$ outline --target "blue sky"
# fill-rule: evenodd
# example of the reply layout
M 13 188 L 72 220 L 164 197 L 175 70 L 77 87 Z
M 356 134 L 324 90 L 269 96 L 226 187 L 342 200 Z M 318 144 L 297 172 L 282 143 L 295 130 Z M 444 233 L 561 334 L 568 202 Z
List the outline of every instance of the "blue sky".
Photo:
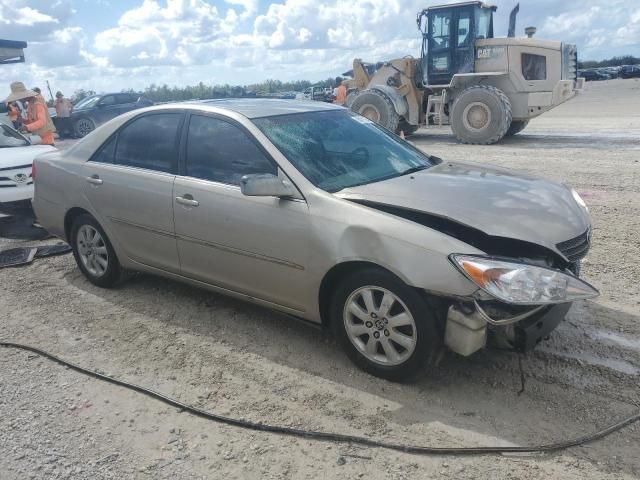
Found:
M 141 89 L 152 83 L 175 85 L 206 83 L 246 84 L 271 78 L 316 80 L 334 76 L 349 69 L 353 57 L 374 61 L 410 54 L 419 55 L 420 37 L 415 25 L 415 15 L 421 8 L 444 1 L 404 0 L 212 0 L 0 0 L 0 37 L 28 41 L 27 64 L 2 67 L 5 81 L 21 80 L 30 85 L 41 85 L 48 79 L 53 87 L 70 93 L 81 88 L 102 91 L 129 88 Z M 625 54 L 640 56 L 640 0 L 520 0 L 517 34 L 521 36 L 525 26 L 533 25 L 538 28 L 537 37 L 577 43 L 581 59 L 597 59 Z M 497 0 L 498 11 L 495 17 L 496 35 L 505 35 L 510 11 L 516 0 Z

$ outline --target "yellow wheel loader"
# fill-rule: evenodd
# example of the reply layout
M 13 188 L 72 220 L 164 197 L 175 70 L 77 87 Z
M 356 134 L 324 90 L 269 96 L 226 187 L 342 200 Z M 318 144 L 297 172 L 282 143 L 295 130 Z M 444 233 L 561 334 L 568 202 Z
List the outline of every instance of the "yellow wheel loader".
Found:
M 534 39 L 535 27 L 525 29 L 527 37 L 515 38 L 515 23 L 519 5 L 511 12 L 508 38 L 493 38 L 493 13 L 497 8 L 479 1 L 429 7 L 418 14 L 417 25 L 423 36 L 422 52 L 419 60 L 410 56 L 376 64 L 367 64 L 358 59 L 353 60 L 353 71 L 349 72 L 347 104 L 351 109 L 393 131 L 411 134 L 421 126 L 450 124 L 454 135 L 465 144 L 491 144 L 523 130 L 531 119 L 572 98 L 583 88 L 584 78 L 577 78 L 577 50 L 575 45 L 561 42 Z

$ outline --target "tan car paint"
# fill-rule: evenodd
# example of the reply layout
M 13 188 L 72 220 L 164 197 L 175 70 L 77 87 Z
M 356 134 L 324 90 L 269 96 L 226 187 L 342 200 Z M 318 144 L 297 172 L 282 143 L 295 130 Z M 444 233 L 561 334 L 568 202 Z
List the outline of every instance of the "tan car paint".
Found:
M 321 282 L 333 267 L 351 261 L 368 262 L 388 269 L 412 286 L 453 296 L 469 296 L 478 289 L 447 260 L 450 253 L 481 254 L 480 250 L 440 232 L 401 218 L 359 205 L 317 188 L 298 172 L 249 119 L 235 112 L 210 105 L 177 104 L 146 108 L 127 113 L 103 125 L 66 151 L 37 158 L 38 175 L 44 180 L 36 183 L 34 207 L 42 225 L 61 238 L 66 238 L 65 217 L 73 209 L 83 209 L 98 219 L 112 243 L 122 267 L 158 274 L 242 298 L 303 317 L 314 322 L 321 322 L 319 294 Z M 108 166 L 109 175 L 120 172 L 126 179 L 136 178 L 128 190 L 125 181 L 105 176 L 101 189 L 113 181 L 112 194 L 98 200 L 88 180 L 96 167 L 87 163 L 93 153 L 112 133 L 129 120 L 147 112 L 161 110 L 193 110 L 226 116 L 242 124 L 262 144 L 301 193 L 302 201 L 247 197 L 227 185 L 228 209 L 204 212 L 221 193 L 219 184 L 177 176 L 172 192 L 167 186 L 173 176 L 160 174 L 158 190 L 137 176 L 151 178 L 150 171 L 114 165 Z M 196 215 L 190 215 L 174 198 L 189 192 L 202 204 Z M 216 232 L 205 228 L 202 215 L 215 215 L 208 225 L 217 228 L 237 228 L 236 231 Z M 176 272 L 175 260 L 176 251 L 186 253 L 183 267 Z M 197 251 L 205 258 L 212 254 L 220 263 L 205 259 L 199 266 Z M 154 190 L 149 198 L 141 199 L 142 192 Z M 126 220 L 125 225 L 112 219 Z M 175 218 L 176 230 L 170 227 Z M 168 206 L 172 202 L 173 214 Z

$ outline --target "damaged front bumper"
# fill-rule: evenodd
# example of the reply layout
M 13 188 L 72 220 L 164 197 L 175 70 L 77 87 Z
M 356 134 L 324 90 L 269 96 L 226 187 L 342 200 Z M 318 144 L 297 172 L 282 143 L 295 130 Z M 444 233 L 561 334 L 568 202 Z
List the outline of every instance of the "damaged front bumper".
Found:
M 487 312 L 477 301 L 466 303 L 456 303 L 450 306 L 447 313 L 445 329 L 445 344 L 453 351 L 464 356 L 469 356 L 489 344 L 524 352 L 532 349 L 552 332 L 565 317 L 571 306 L 572 302 L 536 307 L 526 311 L 497 320 L 490 316 Z

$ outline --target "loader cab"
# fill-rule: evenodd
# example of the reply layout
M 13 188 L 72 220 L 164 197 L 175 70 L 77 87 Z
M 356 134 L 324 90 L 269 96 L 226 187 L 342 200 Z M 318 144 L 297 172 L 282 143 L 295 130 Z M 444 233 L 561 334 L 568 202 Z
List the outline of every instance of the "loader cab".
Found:
M 493 13 L 497 8 L 478 1 L 430 7 L 419 13 L 417 21 L 423 36 L 422 58 L 423 84 L 428 85 L 448 85 L 455 73 L 474 73 L 475 43 L 477 39 L 493 38 Z

